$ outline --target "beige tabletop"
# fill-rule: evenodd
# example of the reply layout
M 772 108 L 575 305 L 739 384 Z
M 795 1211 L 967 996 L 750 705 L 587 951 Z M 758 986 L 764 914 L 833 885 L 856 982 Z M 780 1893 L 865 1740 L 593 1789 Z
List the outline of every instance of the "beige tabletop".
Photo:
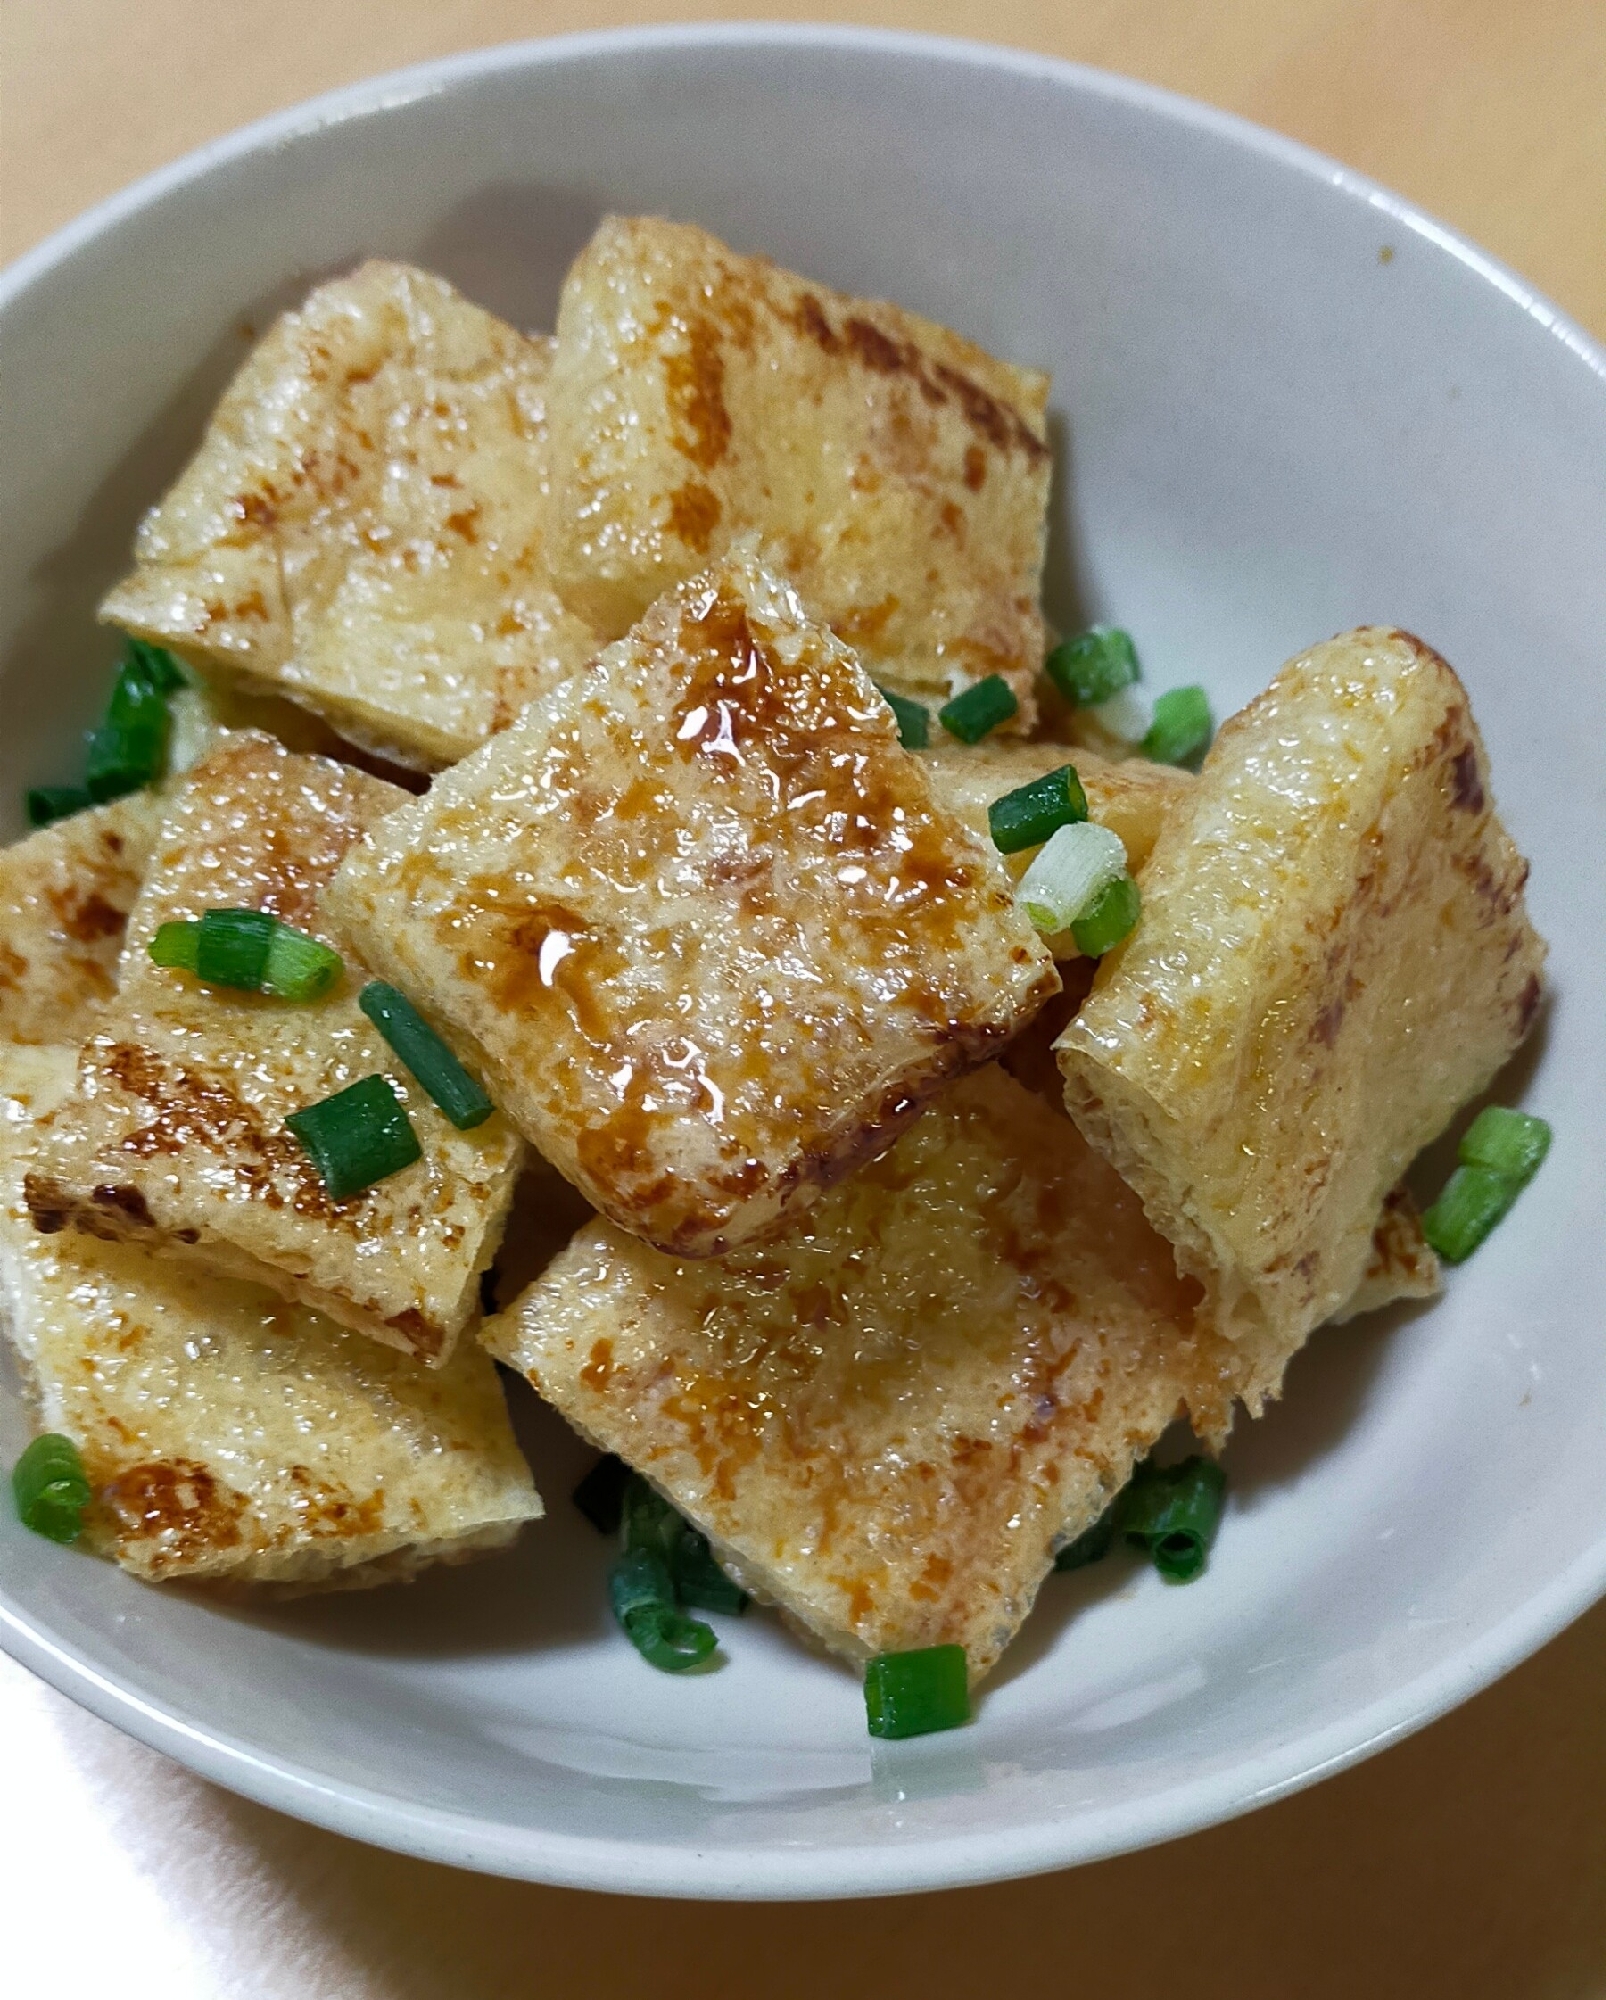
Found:
M 1601 2000 L 1606 1994 L 1606 1605 L 1488 1692 L 1405 1744 L 1313 1791 L 1187 1841 L 1068 1874 L 938 1897 L 780 1908 L 628 1902 L 480 1879 L 372 1851 L 228 1797 L 108 1729 L 0 1659 L 0 1992 L 147 2000 L 495 2000 L 514 1995 L 793 2000 L 820 1996 L 1079 1993 L 1203 2000 L 1428 2000 Z M 1305 140 L 1392 184 L 1514 265 L 1598 336 L 1606 335 L 1606 0 L 932 0 L 786 7 L 685 0 L 5 0 L 0 9 L 0 255 L 7 259 L 133 177 L 246 120 L 363 75 L 465 47 L 616 22 L 759 14 L 864 21 L 991 38 L 1121 70 L 1203 98 Z

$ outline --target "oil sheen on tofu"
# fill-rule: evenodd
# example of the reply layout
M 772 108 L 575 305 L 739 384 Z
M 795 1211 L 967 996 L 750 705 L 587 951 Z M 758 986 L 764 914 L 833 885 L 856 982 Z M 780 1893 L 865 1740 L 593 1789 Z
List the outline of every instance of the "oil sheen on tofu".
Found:
M 329 910 L 373 966 L 451 1025 L 473 1049 L 497 1099 L 524 1133 L 608 1217 L 666 1251 L 705 1257 L 761 1236 L 893 1139 L 946 1080 L 994 1055 L 1059 986 L 1051 959 L 973 835 L 935 801 L 924 766 L 900 747 L 891 714 L 847 648 L 805 614 L 796 596 L 743 550 L 666 596 L 631 635 L 352 847 L 329 890 Z
M 410 1078 L 356 1004 L 365 968 L 322 917 L 322 890 L 351 841 L 408 795 L 365 774 L 320 758 L 296 757 L 262 734 L 227 735 L 181 782 L 163 820 L 150 873 L 130 919 L 116 999 L 92 1025 L 73 1094 L 50 1118 L 26 1186 L 37 1226 L 142 1242 L 224 1273 L 266 1284 L 350 1327 L 439 1363 L 477 1306 L 478 1274 L 494 1253 L 523 1148 L 501 1118 L 458 1133 Z M 343 980 L 324 998 L 304 1007 L 202 984 L 188 974 L 153 964 L 145 948 L 161 922 L 196 919 L 213 906 L 263 909 L 347 953 Z M 424 1151 L 421 1160 L 358 1194 L 336 1200 L 284 1123 L 286 1116 L 376 1072 L 387 1075 L 406 1106 Z

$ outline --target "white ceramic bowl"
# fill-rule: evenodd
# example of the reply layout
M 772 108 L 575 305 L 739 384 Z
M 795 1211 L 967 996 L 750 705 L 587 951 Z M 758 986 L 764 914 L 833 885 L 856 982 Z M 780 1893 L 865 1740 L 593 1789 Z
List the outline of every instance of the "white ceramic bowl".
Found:
M 1505 1087 L 1556 1123 L 1556 1145 L 1536 1187 L 1431 1310 L 1322 1334 L 1292 1370 L 1285 1404 L 1231 1445 L 1232 1504 L 1206 1580 L 1181 1592 L 1122 1565 L 1055 1580 L 964 1732 L 872 1747 L 855 1681 L 755 1617 L 734 1632 L 722 1672 L 686 1683 L 646 1672 L 608 1626 L 601 1545 L 564 1501 L 584 1457 L 553 1418 L 529 1411 L 529 1444 L 553 1513 L 510 1557 L 387 1595 L 246 1615 L 148 1588 L 0 1521 L 0 1639 L 24 1662 L 98 1713 L 237 1791 L 362 1838 L 471 1867 L 596 1888 L 706 1896 L 854 1895 L 976 1881 L 1071 1863 L 1179 1834 L 1286 1792 L 1375 1749 L 1461 1700 L 1544 1641 L 1606 1588 L 1606 1357 L 1601 1305 L 1606 895 L 1606 359 L 1518 280 L 1389 194 L 1281 140 L 1140 86 L 999 50 L 843 30 L 734 28 L 632 33 L 494 51 L 358 87 L 230 138 L 114 199 L 23 260 L 3 282 L 3 796 L 68 767 L 109 658 L 92 608 L 123 562 L 137 517 L 180 466 L 253 327 L 319 277 L 374 251 L 419 260 L 523 325 L 550 326 L 561 272 L 604 210 L 666 211 L 847 289 L 892 297 L 1055 375 L 1061 461 L 1049 609 L 1129 624 L 1156 684 L 1202 678 L 1225 713 L 1305 643 L 1374 619 L 1418 630 L 1459 666 L 1490 742 L 1501 806 L 1533 863 L 1533 914 L 1554 942 L 1554 995 L 1537 1050 Z M 24 1435 L 15 1397 L 0 1412 L 6 1463 Z

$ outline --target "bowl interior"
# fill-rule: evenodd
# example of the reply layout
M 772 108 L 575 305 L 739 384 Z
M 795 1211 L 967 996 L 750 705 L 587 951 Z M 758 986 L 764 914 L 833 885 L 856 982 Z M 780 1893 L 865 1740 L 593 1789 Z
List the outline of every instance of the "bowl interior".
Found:
M 371 252 L 420 261 L 526 327 L 549 327 L 566 263 L 609 209 L 681 216 L 844 289 L 897 299 L 1053 376 L 1058 461 L 1048 608 L 1061 625 L 1110 616 L 1134 630 L 1153 686 L 1202 679 L 1222 714 L 1261 688 L 1288 654 L 1345 626 L 1378 620 L 1420 632 L 1461 670 L 1490 745 L 1501 810 L 1533 864 L 1532 909 L 1553 945 L 1553 992 L 1538 1039 L 1501 1091 L 1554 1120 L 1557 1140 L 1540 1182 L 1437 1305 L 1322 1333 L 1292 1369 L 1284 1404 L 1231 1444 L 1232 1505 L 1206 1581 L 1182 1592 L 1120 1564 L 1052 1581 L 965 1732 L 872 1748 L 855 1681 L 756 1616 L 731 1629 L 723 1670 L 685 1683 L 647 1673 L 610 1631 L 601 1581 L 607 1552 L 564 1499 L 587 1454 L 531 1399 L 518 1412 L 551 1513 L 511 1556 L 388 1594 L 249 1614 L 146 1588 L 0 1521 L 0 1639 L 70 1692 L 226 1783 L 353 1833 L 465 1864 L 602 1887 L 708 1895 L 837 1894 L 927 1886 L 1047 1867 L 1181 1832 L 1306 1780 L 1446 1707 L 1539 1643 L 1606 1583 L 1606 1347 L 1587 1249 L 1601 1240 L 1606 790 L 1606 367 L 1516 283 L 1398 204 L 1281 143 L 1138 87 L 1003 53 L 842 32 L 740 30 L 623 35 L 502 52 L 363 88 L 226 144 L 120 200 L 16 268 L 0 293 L 5 375 L 0 533 L 0 792 L 14 832 L 21 786 L 70 773 L 112 649 L 92 619 L 144 509 L 182 464 L 251 334 L 315 280 Z M 0 1398 L 0 1454 L 8 1461 L 26 1430 L 14 1383 Z

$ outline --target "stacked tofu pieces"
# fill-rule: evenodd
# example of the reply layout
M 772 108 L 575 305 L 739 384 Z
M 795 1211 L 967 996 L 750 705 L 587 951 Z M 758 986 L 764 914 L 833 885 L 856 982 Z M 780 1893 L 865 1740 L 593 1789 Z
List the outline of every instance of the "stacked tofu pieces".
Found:
M 425 273 L 377 263 L 316 291 L 252 355 L 104 611 L 251 701 L 291 702 L 346 740 L 437 776 L 421 798 L 349 768 L 350 749 L 207 725 L 192 770 L 162 798 L 103 810 L 11 850 L 22 974 L 0 954 L 0 1028 L 11 1038 L 3 1242 L 14 1329 L 50 1421 L 79 1439 L 99 1481 L 94 1535 L 136 1571 L 292 1582 L 376 1577 L 501 1542 L 540 1508 L 511 1440 L 488 1354 L 521 1372 L 586 1437 L 646 1475 L 751 1590 L 844 1658 L 958 1642 L 978 1678 L 1007 1646 L 1050 1567 L 1179 1417 L 1219 1444 L 1240 1402 L 1258 1411 L 1315 1324 L 1436 1289 L 1439 1273 L 1399 1181 L 1411 1158 L 1490 1078 L 1535 1017 L 1541 956 L 1460 682 L 1409 636 L 1367 629 L 1314 649 L 1223 730 L 1198 776 L 1039 739 L 1047 381 L 895 306 L 845 297 L 678 223 L 604 222 L 565 283 L 554 342 L 507 328 Z M 988 840 L 988 804 L 1071 759 L 1143 891 L 1138 930 L 1094 968 L 1038 938 L 1012 899 L 1030 853 L 1002 858 Z M 204 990 L 144 954 L 157 923 L 233 902 L 271 910 L 343 952 L 347 983 L 305 1009 Z M 361 1196 L 333 1202 L 282 1130 L 286 1111 L 378 1070 L 408 1106 L 424 1157 Z M 354 1005 L 370 972 L 399 986 L 491 1090 L 500 1114 L 468 1134 L 445 1122 Z M 982 745 L 906 750 L 880 689 L 937 701 L 997 673 L 1018 698 L 1009 727 Z M 475 1307 L 522 1168 L 524 1195 L 500 1262 L 530 1281 L 482 1323 Z
M 39 1181 L 59 1172 L 57 1117 L 72 1123 L 97 1029 L 125 1034 L 133 1008 L 125 991 L 150 971 L 144 948 L 152 896 L 163 897 L 157 857 L 186 852 L 197 786 L 216 800 L 224 778 L 203 768 L 176 797 L 145 794 L 89 811 L 0 852 L 0 912 L 9 949 L 0 1020 L 0 1282 L 6 1325 L 44 1428 L 67 1434 L 81 1451 L 96 1496 L 84 1529 L 87 1543 L 145 1580 L 191 1579 L 292 1589 L 368 1585 L 503 1547 L 541 1510 L 490 1360 L 470 1342 L 437 1369 L 286 1296 L 288 1287 L 251 1281 L 194 1255 L 169 1232 L 133 1223 L 138 1203 L 96 1201 L 95 1188 L 131 1185 L 119 1177 L 87 1187 L 87 1227 L 39 1226 Z M 313 874 L 329 828 L 314 821 L 285 839 L 277 856 L 283 895 Z M 201 1206 L 220 1183 L 209 1149 L 185 1147 L 164 1157 Z M 307 765 L 259 739 L 236 739 L 222 760 L 238 776 L 239 758 Z M 195 1041 L 223 1050 L 239 1016 L 216 1036 L 197 1019 Z M 370 779 L 302 771 L 332 791 Z M 231 834 L 224 824 L 211 856 L 227 872 Z M 141 1159 L 137 1143 L 113 1167 Z

